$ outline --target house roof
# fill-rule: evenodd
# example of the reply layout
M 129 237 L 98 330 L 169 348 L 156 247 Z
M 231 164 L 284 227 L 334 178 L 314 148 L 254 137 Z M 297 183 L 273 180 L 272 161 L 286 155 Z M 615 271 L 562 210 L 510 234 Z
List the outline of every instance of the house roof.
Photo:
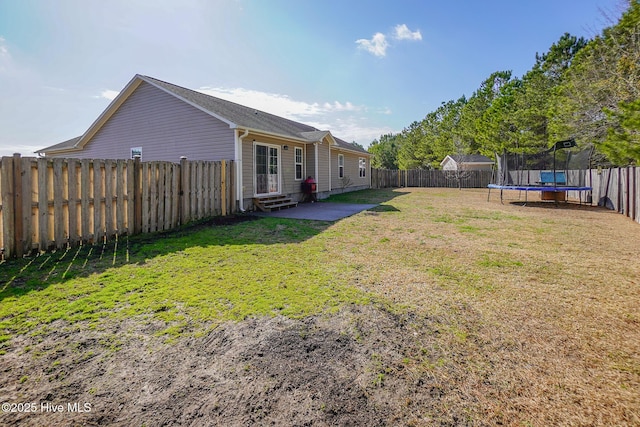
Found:
M 470 163 L 491 164 L 495 163 L 491 159 L 483 155 L 477 154 L 463 155 L 455 154 L 453 155 L 448 155 L 447 158 L 451 158 L 453 160 L 457 163 Z M 446 158 L 442 161 L 446 160 Z
M 212 96 L 147 76 L 136 75 L 107 108 L 102 114 L 83 135 L 40 150 L 37 152 L 48 152 L 81 148 L 135 90 L 142 81 L 146 82 L 220 120 L 226 123 L 232 128 L 247 129 L 276 136 L 296 139 L 306 142 L 318 142 L 327 137 L 337 146 L 342 149 L 368 154 L 368 152 L 360 147 L 335 137 L 328 131 L 321 131 L 312 126 L 308 125 Z
M 81 136 L 79 136 L 48 147 L 44 149 L 35 152 L 39 153 L 47 151 L 55 151 L 63 149 L 73 148 L 77 143 L 80 140 Z

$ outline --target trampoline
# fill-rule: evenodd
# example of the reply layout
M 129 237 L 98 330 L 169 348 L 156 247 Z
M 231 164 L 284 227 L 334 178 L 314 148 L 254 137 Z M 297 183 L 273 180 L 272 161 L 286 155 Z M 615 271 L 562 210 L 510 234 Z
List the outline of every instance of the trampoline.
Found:
M 524 204 L 528 203 L 528 193 L 531 192 L 551 193 L 554 197 L 545 198 L 545 196 L 542 196 L 542 200 L 552 200 L 558 202 L 558 198 L 555 194 L 564 193 L 566 196 L 566 192 L 575 191 L 579 193 L 579 201 L 581 205 L 583 201 L 582 196 L 583 192 L 588 192 L 592 190 L 592 187 L 586 186 L 552 186 L 534 185 L 530 186 L 512 185 L 508 185 L 488 184 L 489 192 L 488 201 L 489 199 L 491 189 L 500 189 L 500 200 L 502 204 L 504 199 L 503 192 L 504 190 L 523 191 L 525 192 L 525 197 Z
M 540 192 L 541 200 L 554 201 L 567 201 L 569 192 L 576 192 L 581 205 L 583 203 L 583 194 L 590 193 L 593 188 L 580 181 L 581 174 L 575 172 L 590 168 L 592 148 L 576 152 L 569 151 L 576 146 L 575 139 L 567 139 L 556 143 L 550 148 L 540 153 L 529 154 L 521 153 L 504 153 L 500 156 L 496 155 L 496 167 L 493 174 L 492 183 L 488 185 L 489 193 L 487 198 L 489 202 L 492 189 L 500 191 L 500 202 L 505 203 L 504 191 L 518 191 L 518 201 L 524 191 L 524 206 L 529 202 L 528 192 Z M 588 194 L 584 198 L 588 202 Z

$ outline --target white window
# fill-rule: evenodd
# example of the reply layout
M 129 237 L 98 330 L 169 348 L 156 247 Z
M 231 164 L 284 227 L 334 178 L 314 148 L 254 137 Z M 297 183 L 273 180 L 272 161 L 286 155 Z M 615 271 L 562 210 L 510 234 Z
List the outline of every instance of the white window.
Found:
M 295 163 L 295 180 L 302 180 L 303 178 L 303 152 L 302 148 L 298 147 L 295 147 L 294 151 Z
M 340 154 L 338 154 L 338 174 L 340 179 L 344 178 L 344 155 Z
M 132 147 L 131 150 L 131 159 L 140 158 L 141 161 L 142 159 L 142 147 Z
M 364 158 L 359 158 L 359 175 L 361 178 L 366 177 L 366 159 Z

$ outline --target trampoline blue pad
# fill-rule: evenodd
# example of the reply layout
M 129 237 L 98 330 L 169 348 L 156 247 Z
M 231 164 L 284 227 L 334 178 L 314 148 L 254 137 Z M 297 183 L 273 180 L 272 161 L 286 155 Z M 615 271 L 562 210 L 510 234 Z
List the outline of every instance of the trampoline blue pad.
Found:
M 588 191 L 592 190 L 592 187 L 568 186 L 529 186 L 509 185 L 505 185 L 489 184 L 487 188 L 496 189 L 507 190 L 528 191 L 551 192 L 581 191 Z

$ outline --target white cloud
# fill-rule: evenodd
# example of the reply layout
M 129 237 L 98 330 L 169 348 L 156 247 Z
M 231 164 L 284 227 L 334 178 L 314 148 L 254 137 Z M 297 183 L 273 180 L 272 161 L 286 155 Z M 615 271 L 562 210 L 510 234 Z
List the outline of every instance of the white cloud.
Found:
M 10 68 L 11 64 L 11 56 L 8 49 L 6 45 L 6 39 L 0 35 L 0 72 L 3 72 Z
M 384 34 L 378 32 L 373 36 L 371 40 L 363 39 L 356 40 L 356 44 L 358 44 L 358 48 L 365 50 L 374 55 L 380 57 L 386 56 L 386 50 L 388 46 L 388 43 Z
M 353 103 L 347 102 L 343 104 L 337 101 L 335 101 L 332 103 L 325 102 L 323 105 L 323 109 L 328 112 L 329 111 L 357 111 L 361 109 L 360 107 L 357 107 L 352 104 Z
M 400 24 L 395 27 L 394 38 L 398 40 L 422 40 L 422 36 L 419 30 L 414 32 L 410 31 L 406 24 Z
M 116 98 L 119 93 L 119 91 L 109 90 L 107 89 L 102 91 L 99 97 L 107 99 L 111 101 L 112 100 Z
M 317 102 L 311 103 L 295 100 L 286 95 L 270 93 L 241 88 L 234 88 L 230 89 L 224 88 L 202 87 L 198 91 L 202 93 L 234 102 L 273 114 L 294 120 L 300 120 L 301 118 L 322 115 L 334 112 L 354 112 L 363 109 L 349 102 L 342 103 L 338 101 L 321 103 Z
M 35 157 L 35 151 L 42 148 L 44 146 L 50 144 L 43 144 L 39 146 L 26 144 L 17 144 L 13 143 L 11 144 L 7 144 L 6 146 L 0 145 L 0 156 L 11 156 L 15 153 L 21 153 L 25 157 Z
M 358 48 L 367 51 L 372 54 L 379 57 L 384 57 L 389 46 L 387 39 L 387 36 L 399 41 L 406 40 L 422 40 L 422 36 L 419 30 L 413 32 L 408 28 L 406 24 L 400 24 L 395 26 L 393 34 L 389 36 L 379 32 L 374 34 L 374 35 L 370 40 L 366 39 L 360 39 L 356 41 Z

